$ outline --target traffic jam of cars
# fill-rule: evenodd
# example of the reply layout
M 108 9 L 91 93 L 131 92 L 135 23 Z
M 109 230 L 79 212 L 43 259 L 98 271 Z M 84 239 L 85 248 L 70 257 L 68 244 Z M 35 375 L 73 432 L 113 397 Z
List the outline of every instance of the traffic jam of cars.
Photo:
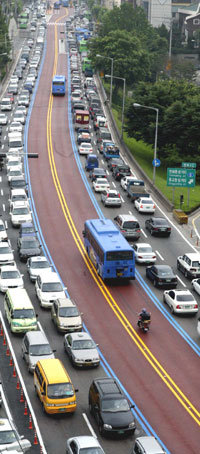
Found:
M 46 29 L 45 21 L 33 14 L 33 23 L 37 18 L 37 26 L 32 26 L 33 38 L 29 38 L 23 48 L 15 69 L 0 103 L 0 114 L 1 136 L 6 136 L 1 152 L 2 175 L 6 176 L 9 189 L 9 222 L 0 219 L 0 291 L 4 296 L 4 312 L 7 323 L 12 333 L 23 334 L 21 353 L 28 371 L 33 377 L 33 384 L 45 413 L 73 413 L 76 408 L 76 394 L 78 390 L 74 386 L 63 364 L 56 357 L 56 352 L 51 346 L 48 340 L 48 334 L 39 329 L 39 320 L 24 283 L 24 273 L 20 273 L 21 266 L 26 266 L 25 271 L 35 289 L 39 310 L 49 310 L 52 323 L 58 333 L 63 334 L 62 341 L 64 350 L 73 367 L 79 369 L 97 368 L 100 364 L 100 347 L 84 329 L 83 316 L 76 303 L 69 295 L 58 274 L 43 252 L 43 248 L 32 215 L 30 195 L 24 171 L 23 136 L 28 110 L 34 90 L 42 55 Z M 110 208 L 115 208 L 116 212 L 113 221 L 119 230 L 132 246 L 137 266 L 146 266 L 145 276 L 158 289 L 163 290 L 160 298 L 172 314 L 196 315 L 199 308 L 198 302 L 193 293 L 200 294 L 200 253 L 187 252 L 177 258 L 177 268 L 191 283 L 191 288 L 176 288 L 182 282 L 175 270 L 169 264 L 164 264 L 155 248 L 145 239 L 149 236 L 168 239 L 173 233 L 172 226 L 165 217 L 161 216 L 157 205 L 143 181 L 131 168 L 120 152 L 120 148 L 113 138 L 98 90 L 95 76 L 82 70 L 82 56 L 74 33 L 76 24 L 80 26 L 78 15 L 79 8 L 75 7 L 75 16 L 70 16 L 66 21 L 66 45 L 70 62 L 71 82 L 71 113 L 78 152 L 85 174 L 99 204 L 103 208 L 106 218 L 110 216 Z M 88 393 L 89 411 L 97 425 L 101 436 L 111 434 L 117 437 L 134 434 L 137 426 L 133 408 L 117 381 L 111 377 L 91 379 Z M 66 453 L 92 452 L 100 454 L 105 452 L 95 436 L 76 436 L 66 441 Z M 142 436 L 135 439 L 132 453 L 165 452 L 154 436 Z M 13 249 L 9 236 L 12 229 L 18 232 L 16 251 Z M 55 368 L 60 373 L 61 381 L 55 384 L 51 382 Z M 8 421 L 0 419 L 0 440 L 3 425 L 10 430 Z M 0 441 L 0 449 L 6 449 L 9 442 Z M 45 391 L 41 388 L 41 377 L 46 380 Z M 124 214 L 125 197 L 130 208 Z M 132 212 L 134 206 L 138 219 Z M 15 440 L 13 433 L 10 440 Z

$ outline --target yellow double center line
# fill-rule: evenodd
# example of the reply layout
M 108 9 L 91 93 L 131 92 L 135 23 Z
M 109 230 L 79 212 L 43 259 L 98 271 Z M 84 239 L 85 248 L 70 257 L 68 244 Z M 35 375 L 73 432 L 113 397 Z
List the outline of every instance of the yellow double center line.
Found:
M 128 320 L 109 291 L 107 287 L 99 276 L 93 264 L 87 254 L 83 242 L 79 235 L 70 213 L 61 187 L 56 168 L 52 143 L 51 129 L 51 125 L 53 101 L 53 97 L 51 93 L 49 101 L 47 117 L 47 140 L 48 154 L 51 171 L 54 184 L 62 209 L 63 213 L 73 238 L 88 269 L 102 294 L 112 310 L 130 337 L 152 367 L 173 394 L 198 425 L 200 426 L 200 413 L 186 396 L 177 385 L 164 368 L 148 348 Z M 56 72 L 58 56 L 58 50 L 57 25 L 55 25 L 55 55 L 53 73 L 53 77 Z M 58 22 L 64 16 L 57 18 L 56 22 Z

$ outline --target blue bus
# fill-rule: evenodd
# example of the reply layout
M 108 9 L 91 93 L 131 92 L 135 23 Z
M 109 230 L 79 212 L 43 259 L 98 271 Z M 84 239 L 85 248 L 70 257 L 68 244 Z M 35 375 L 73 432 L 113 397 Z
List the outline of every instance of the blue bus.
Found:
M 84 244 L 89 257 L 96 269 L 98 273 L 103 280 L 108 279 L 124 279 L 131 280 L 135 279 L 135 255 L 132 248 L 122 234 L 110 219 L 92 219 L 86 221 L 84 225 L 83 238 L 84 236 Z
M 66 87 L 66 79 L 64 75 L 56 75 L 53 77 L 52 84 L 52 95 L 65 95 Z

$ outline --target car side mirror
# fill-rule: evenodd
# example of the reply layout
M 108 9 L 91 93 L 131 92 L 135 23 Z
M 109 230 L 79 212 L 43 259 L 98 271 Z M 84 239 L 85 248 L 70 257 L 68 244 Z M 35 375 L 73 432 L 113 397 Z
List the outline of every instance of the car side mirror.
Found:
M 55 349 L 54 349 L 52 350 L 54 354 L 57 350 Z
M 75 389 L 76 394 L 78 391 L 79 393 L 79 389 Z
M 85 236 L 85 231 L 83 229 L 82 234 L 84 238 Z
M 36 318 L 38 318 L 38 314 L 36 314 Z

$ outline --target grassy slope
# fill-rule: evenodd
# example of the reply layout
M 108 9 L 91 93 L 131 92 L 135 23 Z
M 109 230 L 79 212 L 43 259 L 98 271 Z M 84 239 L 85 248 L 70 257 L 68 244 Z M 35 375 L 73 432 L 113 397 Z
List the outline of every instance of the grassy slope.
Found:
M 124 133 L 124 141 L 132 153 L 134 157 L 149 177 L 152 179 L 153 173 L 152 161 L 153 159 L 154 151 L 151 146 L 147 145 L 141 141 L 137 142 L 134 138 L 128 138 L 126 133 Z M 182 209 L 186 212 L 196 208 L 200 205 L 200 185 L 190 189 L 190 196 L 189 209 L 187 205 L 188 189 L 186 188 L 175 188 L 175 193 L 174 202 L 175 208 L 180 208 L 180 194 L 184 194 L 184 203 Z M 162 168 L 162 163 L 159 168 L 156 168 L 156 185 L 169 200 L 172 201 L 173 193 L 173 189 L 166 185 L 167 174 L 166 170 Z M 121 122 L 117 110 L 113 109 L 113 114 L 119 130 L 121 130 Z M 121 119 L 121 113 L 120 116 Z

